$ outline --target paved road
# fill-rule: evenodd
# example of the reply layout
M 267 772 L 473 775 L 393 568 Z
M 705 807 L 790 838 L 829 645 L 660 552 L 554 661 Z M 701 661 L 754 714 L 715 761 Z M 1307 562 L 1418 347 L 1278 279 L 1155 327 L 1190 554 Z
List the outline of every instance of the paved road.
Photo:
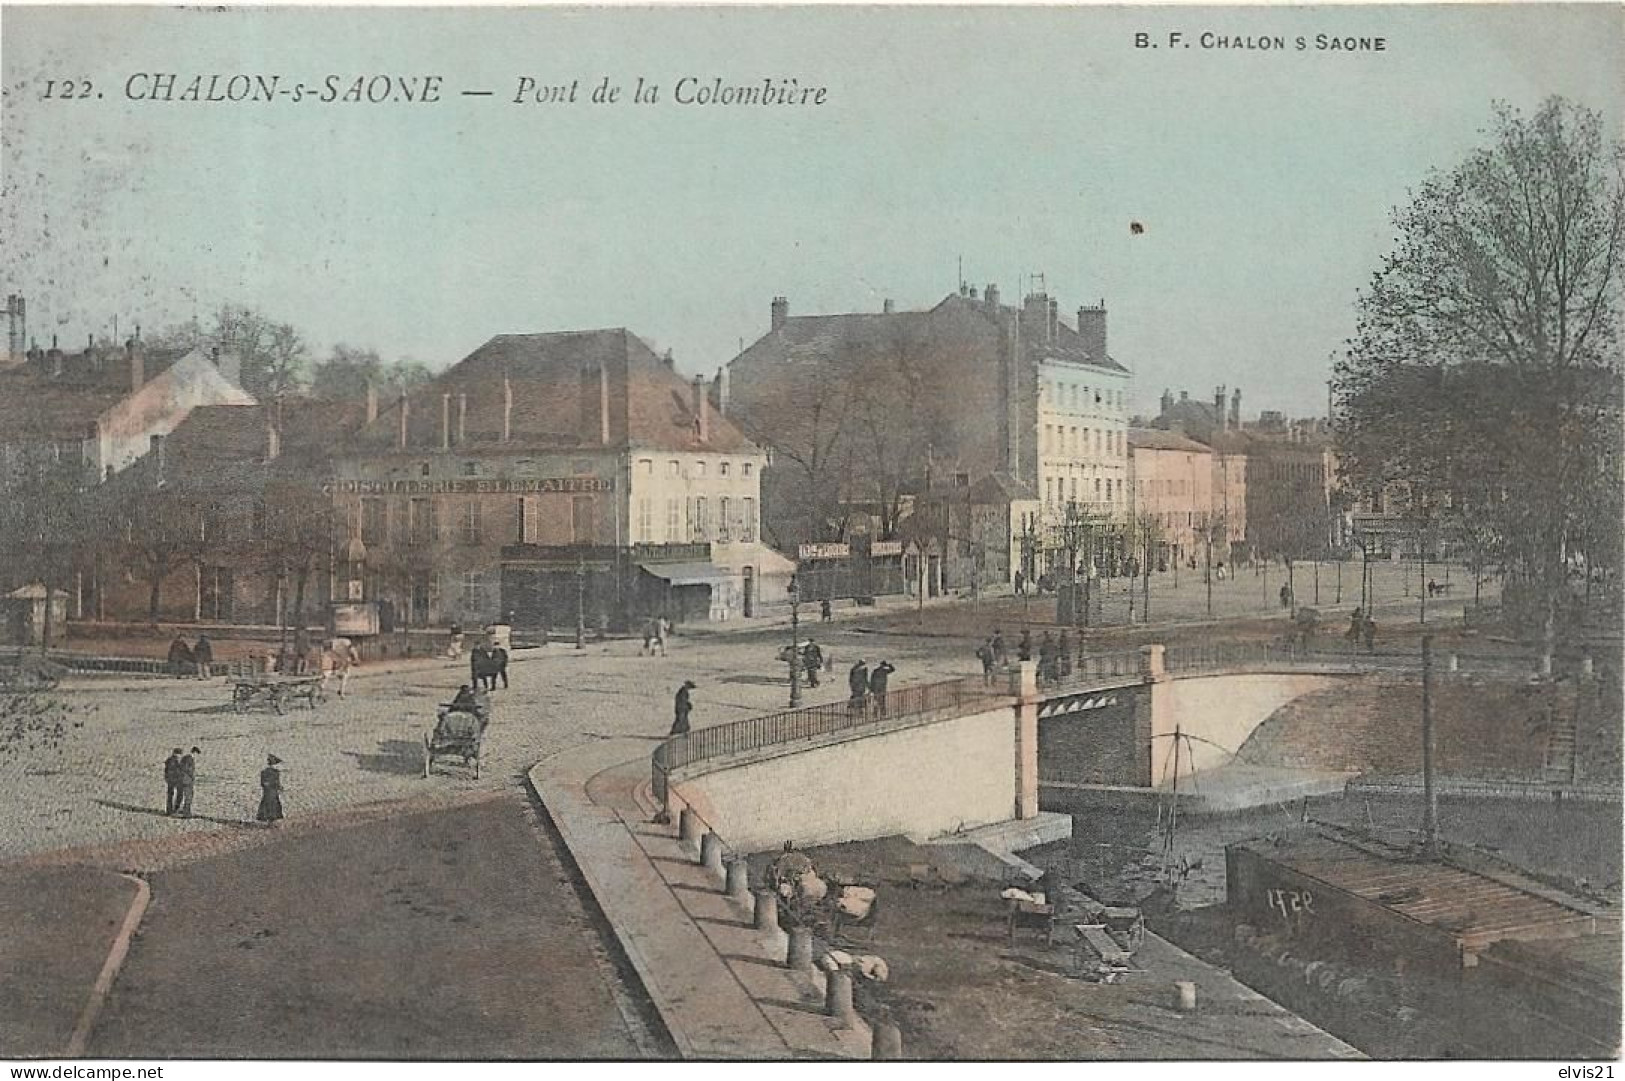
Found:
M 557 644 L 518 655 L 512 665 L 513 689 L 497 692 L 482 778 L 477 782 L 458 765 L 437 766 L 431 780 L 421 777 L 421 741 L 439 702 L 447 700 L 467 671 L 456 663 L 353 677 L 348 699 L 331 699 L 313 712 L 298 707 L 281 716 L 261 710 L 236 715 L 229 706 L 230 689 L 223 680 L 75 680 L 59 692 L 83 727 L 70 728 L 59 749 L 8 754 L 0 762 L 0 860 L 50 850 L 194 833 L 225 852 L 251 823 L 258 797 L 257 776 L 269 752 L 284 759 L 285 804 L 290 817 L 361 804 L 479 790 L 516 790 L 523 772 L 542 758 L 583 741 L 612 736 L 646 736 L 652 744 L 670 727 L 672 694 L 685 677 L 696 680 L 694 724 L 714 724 L 785 707 L 787 673 L 775 662 L 778 635 L 679 639 L 668 658 L 640 658 L 638 642 L 610 642 L 579 651 Z M 862 634 L 836 625 L 812 631 L 839 666 L 834 679 L 807 693 L 808 704 L 844 697 L 844 666 L 860 655 L 891 658 L 900 670 L 893 684 L 968 674 L 975 662 L 947 643 Z M 171 748 L 202 747 L 193 820 L 164 818 L 161 764 Z

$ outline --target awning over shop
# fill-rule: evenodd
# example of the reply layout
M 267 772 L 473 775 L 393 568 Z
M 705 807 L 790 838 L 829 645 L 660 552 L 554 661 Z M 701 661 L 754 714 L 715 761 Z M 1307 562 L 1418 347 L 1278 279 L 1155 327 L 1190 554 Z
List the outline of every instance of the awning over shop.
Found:
M 637 564 L 642 570 L 675 586 L 708 585 L 729 580 L 732 573 L 728 570 L 710 563 L 694 562 L 678 562 L 674 563 L 643 563 Z

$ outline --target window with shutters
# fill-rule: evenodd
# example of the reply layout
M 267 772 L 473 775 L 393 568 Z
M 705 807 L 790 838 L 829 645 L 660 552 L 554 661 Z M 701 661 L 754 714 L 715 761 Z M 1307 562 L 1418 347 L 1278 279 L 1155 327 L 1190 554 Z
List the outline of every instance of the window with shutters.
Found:
M 719 502 L 719 509 L 717 535 L 716 539 L 721 543 L 729 543 L 731 539 L 731 523 L 730 519 L 731 507 L 731 501 L 729 497 L 720 497 Z
M 408 507 L 408 529 L 411 544 L 421 546 L 432 544 L 437 538 L 435 507 L 435 500 L 428 498 L 412 498 Z
M 675 498 L 668 498 L 666 504 L 666 522 L 665 539 L 667 543 L 676 543 L 680 541 L 682 536 L 679 501 Z
M 483 543 L 481 524 L 481 508 L 480 501 L 476 499 L 469 499 L 464 503 L 460 519 L 460 536 L 463 544 L 472 546 Z
M 709 521 L 707 500 L 704 496 L 695 498 L 692 523 L 693 527 L 693 540 L 699 542 L 709 540 Z
M 518 520 L 519 542 L 529 544 L 539 543 L 540 529 L 540 499 L 532 496 L 520 496 L 518 502 Z
M 386 545 L 388 537 L 388 521 L 387 504 L 383 498 L 365 497 L 361 501 L 361 539 L 366 546 Z
M 636 542 L 654 542 L 654 533 L 652 521 L 652 500 L 648 497 L 640 497 L 638 502 L 636 534 L 633 539 Z
M 571 500 L 571 526 L 573 544 L 589 544 L 593 542 L 594 536 L 593 509 L 594 499 L 590 496 L 574 496 Z
M 742 500 L 743 513 L 741 528 L 741 540 L 747 543 L 753 543 L 756 539 L 756 518 L 755 499 L 747 497 Z

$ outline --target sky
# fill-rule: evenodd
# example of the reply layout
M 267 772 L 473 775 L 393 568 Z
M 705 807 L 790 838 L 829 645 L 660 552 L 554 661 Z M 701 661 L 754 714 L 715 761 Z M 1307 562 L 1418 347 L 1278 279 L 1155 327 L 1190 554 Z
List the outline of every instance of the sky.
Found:
M 1619 11 L 1613 5 L 1449 7 L 1198 8 L 830 8 L 418 10 L 7 8 L 0 16 L 0 287 L 27 296 L 30 334 L 77 347 L 90 335 L 159 327 L 233 302 L 298 325 L 320 355 L 338 341 L 447 367 L 496 334 L 624 325 L 675 356 L 679 369 L 710 374 L 768 329 L 770 298 L 786 295 L 792 315 L 932 306 L 960 283 L 997 283 L 1009 301 L 1038 278 L 1068 319 L 1081 303 L 1107 303 L 1111 354 L 1135 374 L 1131 405 L 1150 413 L 1165 387 L 1208 399 L 1218 384 L 1242 388 L 1245 412 L 1323 413 L 1330 356 L 1352 332 L 1355 298 L 1393 242 L 1390 214 L 1426 176 L 1483 143 L 1497 99 L 1528 112 L 1553 93 L 1601 111 L 1610 131 L 1621 130 L 1625 63 Z M 440 102 L 162 102 L 139 99 L 161 73 L 176 74 L 176 97 L 194 75 L 272 75 L 313 95 L 329 76 L 441 76 Z M 827 89 L 823 106 L 679 106 L 673 84 L 687 76 L 735 83 L 784 78 Z M 520 79 L 579 85 L 577 104 L 513 103 Z M 1286 50 L 1204 49 L 1202 33 L 1284 38 Z M 1382 52 L 1322 52 L 1313 35 L 1384 37 Z M 625 89 L 614 105 L 585 100 L 603 77 Z M 627 102 L 639 76 L 662 89 L 654 105 Z M 90 81 L 91 96 L 61 100 L 62 80 Z

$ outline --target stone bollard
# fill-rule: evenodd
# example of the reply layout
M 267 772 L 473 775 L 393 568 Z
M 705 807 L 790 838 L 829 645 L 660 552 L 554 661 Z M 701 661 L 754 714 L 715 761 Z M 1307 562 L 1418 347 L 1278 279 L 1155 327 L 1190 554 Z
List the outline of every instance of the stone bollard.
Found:
M 895 1061 L 902 1059 L 902 1046 L 900 1029 L 888 1016 L 874 1023 L 872 1027 L 871 1060 L 878 1061 Z
M 827 974 L 825 993 L 825 1013 L 838 1021 L 840 1028 L 855 1028 L 857 1020 L 853 1000 L 853 984 L 851 974 L 844 970 L 838 970 Z
M 679 841 L 686 845 L 698 844 L 700 836 L 698 818 L 691 809 L 684 807 L 681 811 L 679 817 Z
M 748 863 L 742 855 L 727 862 L 726 869 L 725 891 L 730 900 L 745 904 L 750 902 L 749 873 Z
M 1185 981 L 1179 981 L 1174 984 L 1177 995 L 1177 1007 L 1180 1012 L 1195 1012 L 1197 1005 L 1197 990 L 1195 982 Z
M 722 856 L 722 843 L 720 837 L 713 831 L 709 831 L 701 838 L 700 853 L 700 863 L 709 872 L 720 880 L 725 877 Z
M 813 946 L 811 929 L 797 925 L 789 930 L 786 951 L 786 967 L 794 970 L 809 971 L 813 970 Z
M 762 931 L 781 932 L 778 914 L 778 895 L 768 888 L 754 892 L 754 906 L 753 925 L 755 930 Z

